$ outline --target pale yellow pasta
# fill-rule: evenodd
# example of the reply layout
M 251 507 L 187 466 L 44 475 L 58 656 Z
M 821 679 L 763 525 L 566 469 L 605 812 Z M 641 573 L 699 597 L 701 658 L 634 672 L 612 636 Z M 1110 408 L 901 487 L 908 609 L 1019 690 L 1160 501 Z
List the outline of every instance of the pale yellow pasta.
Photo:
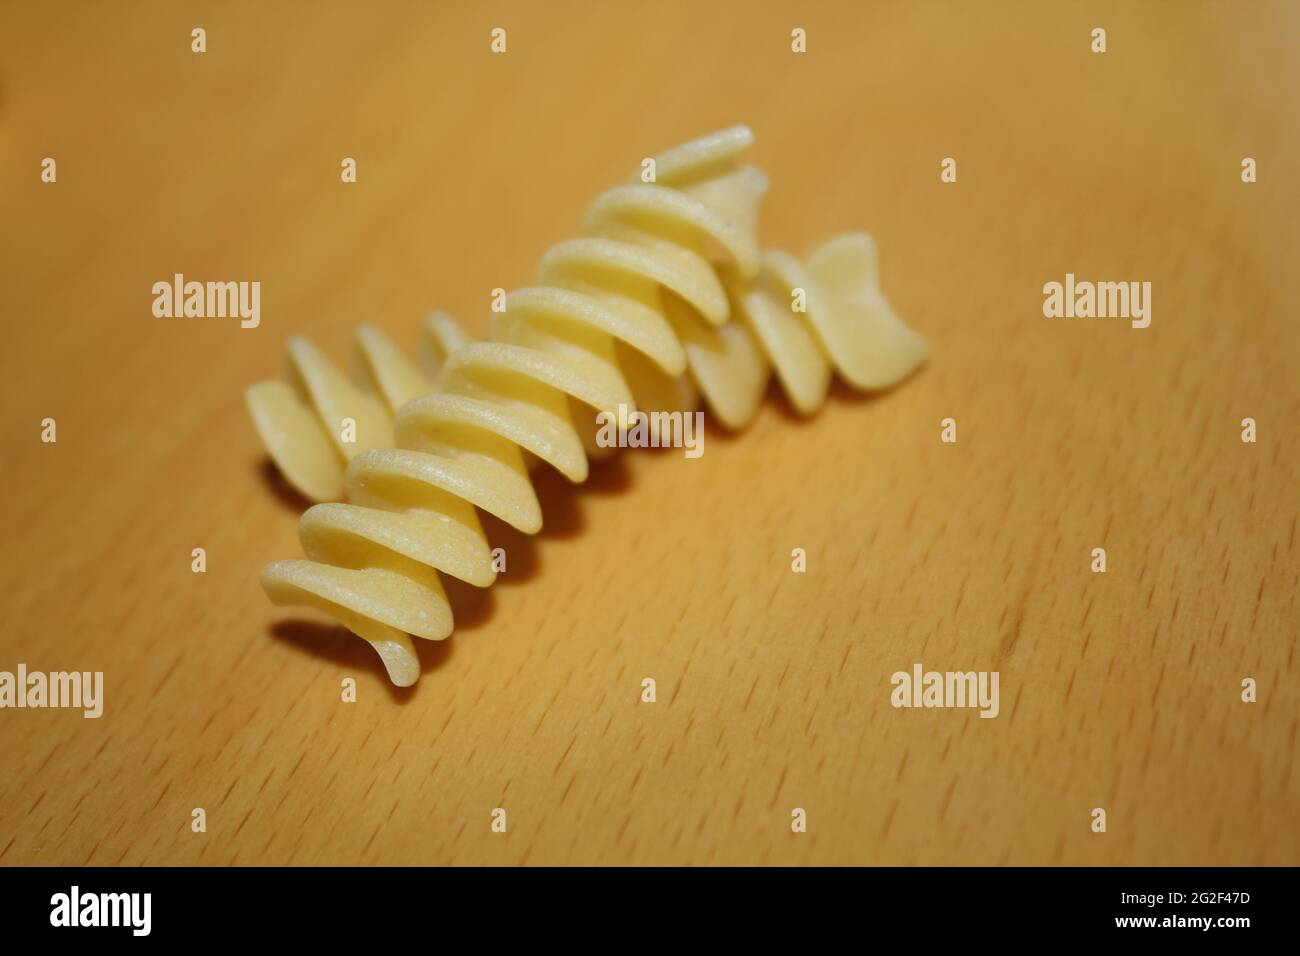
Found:
M 452 616 L 438 573 L 486 587 L 494 581 L 491 553 L 475 509 L 481 509 L 529 534 L 540 531 L 543 516 L 529 476 L 529 465 L 543 460 L 575 482 L 586 479 L 596 412 L 693 408 L 701 395 L 715 416 L 731 429 L 745 425 L 757 410 L 772 364 L 796 407 L 809 412 L 824 400 L 831 364 L 856 388 L 883 388 L 903 378 L 924 358 L 923 342 L 891 313 L 877 289 L 873 248 L 865 235 L 844 236 L 824 245 L 803 263 L 781 253 L 759 254 L 756 211 L 767 184 L 759 172 L 736 164 L 737 154 L 753 140 L 749 130 L 738 126 L 655 157 L 656 182 L 635 181 L 602 194 L 588 211 L 585 237 L 555 245 L 542 259 L 539 285 L 512 291 L 490 325 L 491 340 L 447 349 L 436 381 L 420 378 L 376 332 L 362 343 L 377 391 L 395 407 L 392 448 L 373 441 L 349 454 L 323 439 L 304 451 L 285 435 L 294 421 L 311 415 L 272 393 L 249 398 L 261 431 L 277 437 L 280 467 L 297 469 L 295 484 L 333 492 L 319 463 L 332 451 L 347 459 L 341 481 L 348 503 L 317 504 L 303 515 L 299 531 L 308 560 L 276 561 L 262 571 L 262 584 L 275 604 L 316 606 L 374 645 L 394 684 L 411 685 L 421 670 L 411 636 L 437 640 L 452 633 Z M 327 423 L 344 407 L 361 408 L 360 391 L 345 392 L 341 375 L 321 373 L 321 360 L 293 355 L 306 394 Z M 807 304 L 806 315 L 791 311 L 797 289 Z M 370 415 L 371 438 L 380 434 L 379 415 Z M 457 338 L 443 329 L 440 343 Z
M 388 447 L 393 444 L 392 417 L 397 408 L 410 399 L 433 390 L 431 379 L 443 357 L 469 340 L 458 324 L 445 314 L 435 313 L 427 319 L 422 330 L 423 373 L 410 363 L 386 336 L 368 324 L 356 330 L 357 359 L 365 387 L 352 383 L 308 340 L 297 337 L 289 342 L 290 373 L 288 381 L 263 381 L 246 390 L 246 403 L 263 444 L 287 482 L 312 501 L 338 501 L 344 495 L 343 468 L 352 456 L 373 447 Z
M 849 233 L 831 239 L 812 252 L 803 263 L 784 252 L 765 251 L 757 281 L 732 280 L 728 284 L 744 326 L 756 337 L 794 408 L 808 414 L 821 406 L 827 393 L 832 367 L 854 388 L 865 391 L 883 389 L 902 381 L 926 359 L 927 349 L 923 339 L 895 315 L 880 291 L 876 249 L 872 238 L 864 233 Z

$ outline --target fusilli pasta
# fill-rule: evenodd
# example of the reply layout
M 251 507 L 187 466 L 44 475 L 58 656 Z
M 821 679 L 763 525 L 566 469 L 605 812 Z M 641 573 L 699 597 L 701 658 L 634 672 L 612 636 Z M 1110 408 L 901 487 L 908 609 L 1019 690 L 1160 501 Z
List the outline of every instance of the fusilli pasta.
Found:
M 587 478 L 588 457 L 605 452 L 592 441 L 594 412 L 695 408 L 701 397 L 724 426 L 739 429 L 754 416 L 773 366 L 794 407 L 811 413 L 824 401 L 832 366 L 856 389 L 886 388 L 907 376 L 925 357 L 924 341 L 894 315 L 879 292 L 874 245 L 863 233 L 833 238 L 802 262 L 785 253 L 758 251 L 757 206 L 767 186 L 762 174 L 735 161 L 753 135 L 737 126 L 655 157 L 655 183 L 635 181 L 603 193 L 588 210 L 585 237 L 560 243 L 543 256 L 539 285 L 512 291 L 490 324 L 490 342 L 470 342 L 446 316 L 432 319 L 426 335 L 433 361 L 421 375 L 374 329 L 359 334 L 360 355 L 377 399 L 351 385 L 306 342 L 290 346 L 296 384 L 264 383 L 250 390 L 249 406 L 274 459 L 293 484 L 318 501 L 347 497 L 347 503 L 318 503 L 301 516 L 300 535 L 308 560 L 275 561 L 262 571 L 261 582 L 274 604 L 318 606 L 375 646 L 394 684 L 412 685 L 421 670 L 411 636 L 435 640 L 449 636 L 454 624 L 439 572 L 481 587 L 494 582 L 491 553 L 475 509 L 480 508 L 528 534 L 539 531 L 543 520 L 528 468 L 541 459 L 576 483 Z M 346 447 L 330 427 L 342 416 L 357 422 L 357 443 Z

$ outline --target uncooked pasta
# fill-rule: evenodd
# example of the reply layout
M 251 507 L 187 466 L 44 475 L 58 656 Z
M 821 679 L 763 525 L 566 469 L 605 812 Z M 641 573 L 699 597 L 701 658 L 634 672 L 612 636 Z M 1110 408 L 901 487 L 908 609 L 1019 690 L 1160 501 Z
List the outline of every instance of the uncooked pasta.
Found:
M 260 382 L 246 390 L 246 403 L 265 448 L 286 481 L 312 501 L 339 500 L 343 494 L 343 468 L 352 456 L 371 447 L 387 447 L 393 443 L 392 414 L 407 400 L 433 390 L 431 376 L 414 367 L 382 332 L 366 324 L 356 330 L 357 358 L 366 387 L 356 386 L 308 340 L 295 337 L 288 345 L 290 365 L 289 380 Z M 423 328 L 423 370 L 435 370 L 444 357 L 468 340 L 460 326 L 445 314 L 435 313 L 427 319 Z
M 824 401 L 832 367 L 855 389 L 883 389 L 905 378 L 925 358 L 925 343 L 893 314 L 879 290 L 874 245 L 865 234 L 840 235 L 801 261 L 783 252 L 759 253 L 756 209 L 767 187 L 763 174 L 736 161 L 753 134 L 737 126 L 655 156 L 653 183 L 640 176 L 599 196 L 587 212 L 584 237 L 559 243 L 543 256 L 538 285 L 509 292 L 489 324 L 490 341 L 470 342 L 450 319 L 439 315 L 426 327 L 427 361 L 419 372 L 375 329 L 362 330 L 358 347 L 368 391 L 353 385 L 305 341 L 291 344 L 291 381 L 264 383 L 250 390 L 249 407 L 272 457 L 292 484 L 319 502 L 303 514 L 299 532 L 307 559 L 272 562 L 261 572 L 262 584 L 273 603 L 321 608 L 376 648 L 393 683 L 410 686 L 421 672 L 412 636 L 436 641 L 452 633 L 452 615 L 439 574 L 486 587 L 494 581 L 491 551 L 475 509 L 482 509 L 529 535 L 540 530 L 543 516 L 528 471 L 544 461 L 576 483 L 587 478 L 589 456 L 606 453 L 593 441 L 595 415 L 694 408 L 701 400 L 727 428 L 741 428 L 755 415 L 772 368 L 796 409 L 810 413 Z

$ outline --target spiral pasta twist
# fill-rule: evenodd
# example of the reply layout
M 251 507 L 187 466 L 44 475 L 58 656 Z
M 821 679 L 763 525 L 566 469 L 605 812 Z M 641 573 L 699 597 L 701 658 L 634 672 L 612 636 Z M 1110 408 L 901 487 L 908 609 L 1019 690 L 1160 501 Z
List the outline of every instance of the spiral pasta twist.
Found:
M 490 325 L 491 340 L 447 348 L 435 391 L 409 379 L 391 395 L 421 394 L 395 406 L 394 446 L 354 451 L 342 472 L 348 503 L 316 504 L 301 517 L 300 535 L 308 560 L 276 561 L 262 571 L 261 581 L 273 603 L 319 606 L 374 646 L 394 683 L 405 687 L 417 680 L 420 667 L 411 636 L 437 640 L 450 634 L 453 621 L 439 572 L 481 587 L 494 582 L 491 554 L 475 509 L 480 508 L 530 535 L 540 530 L 543 516 L 527 471 L 534 460 L 545 461 L 576 483 L 587 478 L 589 455 L 598 454 L 589 429 L 575 427 L 575 419 L 594 421 L 593 411 L 622 416 L 635 409 L 693 409 L 700 395 L 725 426 L 741 428 L 755 413 L 773 365 L 795 408 L 810 412 L 824 401 L 832 365 L 856 388 L 885 388 L 909 374 L 925 356 L 924 343 L 895 317 L 879 293 L 871 240 L 860 233 L 831 240 L 802 263 L 779 251 L 760 254 L 756 241 L 757 205 L 767 186 L 763 175 L 734 161 L 753 138 L 748 129 L 738 126 L 657 156 L 655 183 L 633 182 L 607 191 L 589 208 L 584 238 L 561 242 L 542 257 L 540 285 L 512 291 Z M 319 398 L 309 379 L 306 390 L 319 407 L 339 408 Z M 264 403 L 288 402 L 282 391 Z
M 392 419 L 396 409 L 413 397 L 432 391 L 437 369 L 446 356 L 469 340 L 457 322 L 442 313 L 434 313 L 424 323 L 420 357 L 422 370 L 408 361 L 388 338 L 372 326 L 362 325 L 356 331 L 356 351 L 363 387 L 356 386 L 309 341 L 297 336 L 288 345 L 290 367 L 288 380 L 257 383 L 246 391 L 246 402 L 257 431 L 273 462 L 290 485 L 312 501 L 336 501 L 344 496 L 344 467 L 351 457 L 370 448 L 393 445 Z M 349 425 L 356 436 L 350 442 L 343 436 Z

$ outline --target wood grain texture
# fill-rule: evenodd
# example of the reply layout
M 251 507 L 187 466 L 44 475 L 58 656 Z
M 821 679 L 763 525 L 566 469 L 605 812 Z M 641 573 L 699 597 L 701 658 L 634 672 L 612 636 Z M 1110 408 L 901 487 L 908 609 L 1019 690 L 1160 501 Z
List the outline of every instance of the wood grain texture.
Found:
M 1300 862 L 1297 771 L 1297 508 L 1300 335 L 1296 331 L 1298 10 L 1285 4 L 769 3 L 492 3 L 473 4 L 8 4 L 0 9 L 0 205 L 4 276 L 1 668 L 104 670 L 105 717 L 46 710 L 0 710 L 0 864 L 566 863 L 1293 864 Z M 268 605 L 255 579 L 265 561 L 298 556 L 296 499 L 275 485 L 242 404 L 243 387 L 282 372 L 286 337 L 304 332 L 342 361 L 355 323 L 369 320 L 410 346 L 421 316 L 439 306 L 483 330 L 490 289 L 528 284 L 547 245 L 578 233 L 585 204 L 653 152 L 736 121 L 756 130 L 753 159 L 773 180 L 761 223 L 764 244 L 801 253 L 836 231 L 865 227 L 879 240 L 885 294 L 933 346 L 932 362 L 901 390 L 865 400 L 837 387 L 822 414 L 802 421 L 773 390 L 753 428 L 732 437 L 710 429 L 704 457 L 627 452 L 575 490 L 553 475 L 539 480 L 547 528 L 536 540 L 487 524 L 511 561 L 505 579 L 479 600 L 457 590 L 458 633 L 424 652 L 426 674 L 411 692 L 390 689 L 371 650 L 336 628 Z M 262 325 L 152 318 L 150 285 L 173 275 L 262 282 Z M 891 708 L 889 675 L 920 660 L 927 668 L 999 670 L 1003 713 Z M 1043 318 L 1041 286 L 1064 276 L 1153 282 L 1153 324 Z M 488 30 L 508 27 L 509 54 L 489 55 Z M 1091 27 L 1108 28 L 1109 53 L 1088 52 Z M 341 157 L 358 158 L 359 183 L 339 183 Z M 339 703 L 342 677 L 358 677 L 360 702 Z M 941 157 L 958 158 L 959 182 L 939 183 Z M 1108 574 L 1089 573 L 1090 549 L 1108 549 Z M 57 157 L 58 184 L 38 181 L 42 157 Z M 1240 182 L 1242 156 L 1259 160 L 1259 183 Z M 1238 700 L 1243 676 L 1259 680 L 1259 703 Z M 809 53 L 789 52 L 792 27 L 808 29 Z M 659 702 L 639 703 L 641 678 L 657 678 Z M 808 549 L 808 574 L 790 573 L 791 548 Z M 1238 440 L 1244 416 L 1259 421 L 1258 445 Z M 38 441 L 43 417 L 58 419 L 58 444 Z M 508 808 L 508 833 L 489 832 L 492 808 Z M 943 417 L 958 420 L 958 444 L 939 443 Z M 190 53 L 189 31 L 207 28 L 208 53 Z M 203 546 L 210 570 L 191 574 L 190 549 Z M 808 810 L 808 833 L 790 833 L 794 806 Z M 1096 806 L 1109 811 L 1106 835 L 1088 829 Z M 207 809 L 208 833 L 190 832 L 193 807 Z

